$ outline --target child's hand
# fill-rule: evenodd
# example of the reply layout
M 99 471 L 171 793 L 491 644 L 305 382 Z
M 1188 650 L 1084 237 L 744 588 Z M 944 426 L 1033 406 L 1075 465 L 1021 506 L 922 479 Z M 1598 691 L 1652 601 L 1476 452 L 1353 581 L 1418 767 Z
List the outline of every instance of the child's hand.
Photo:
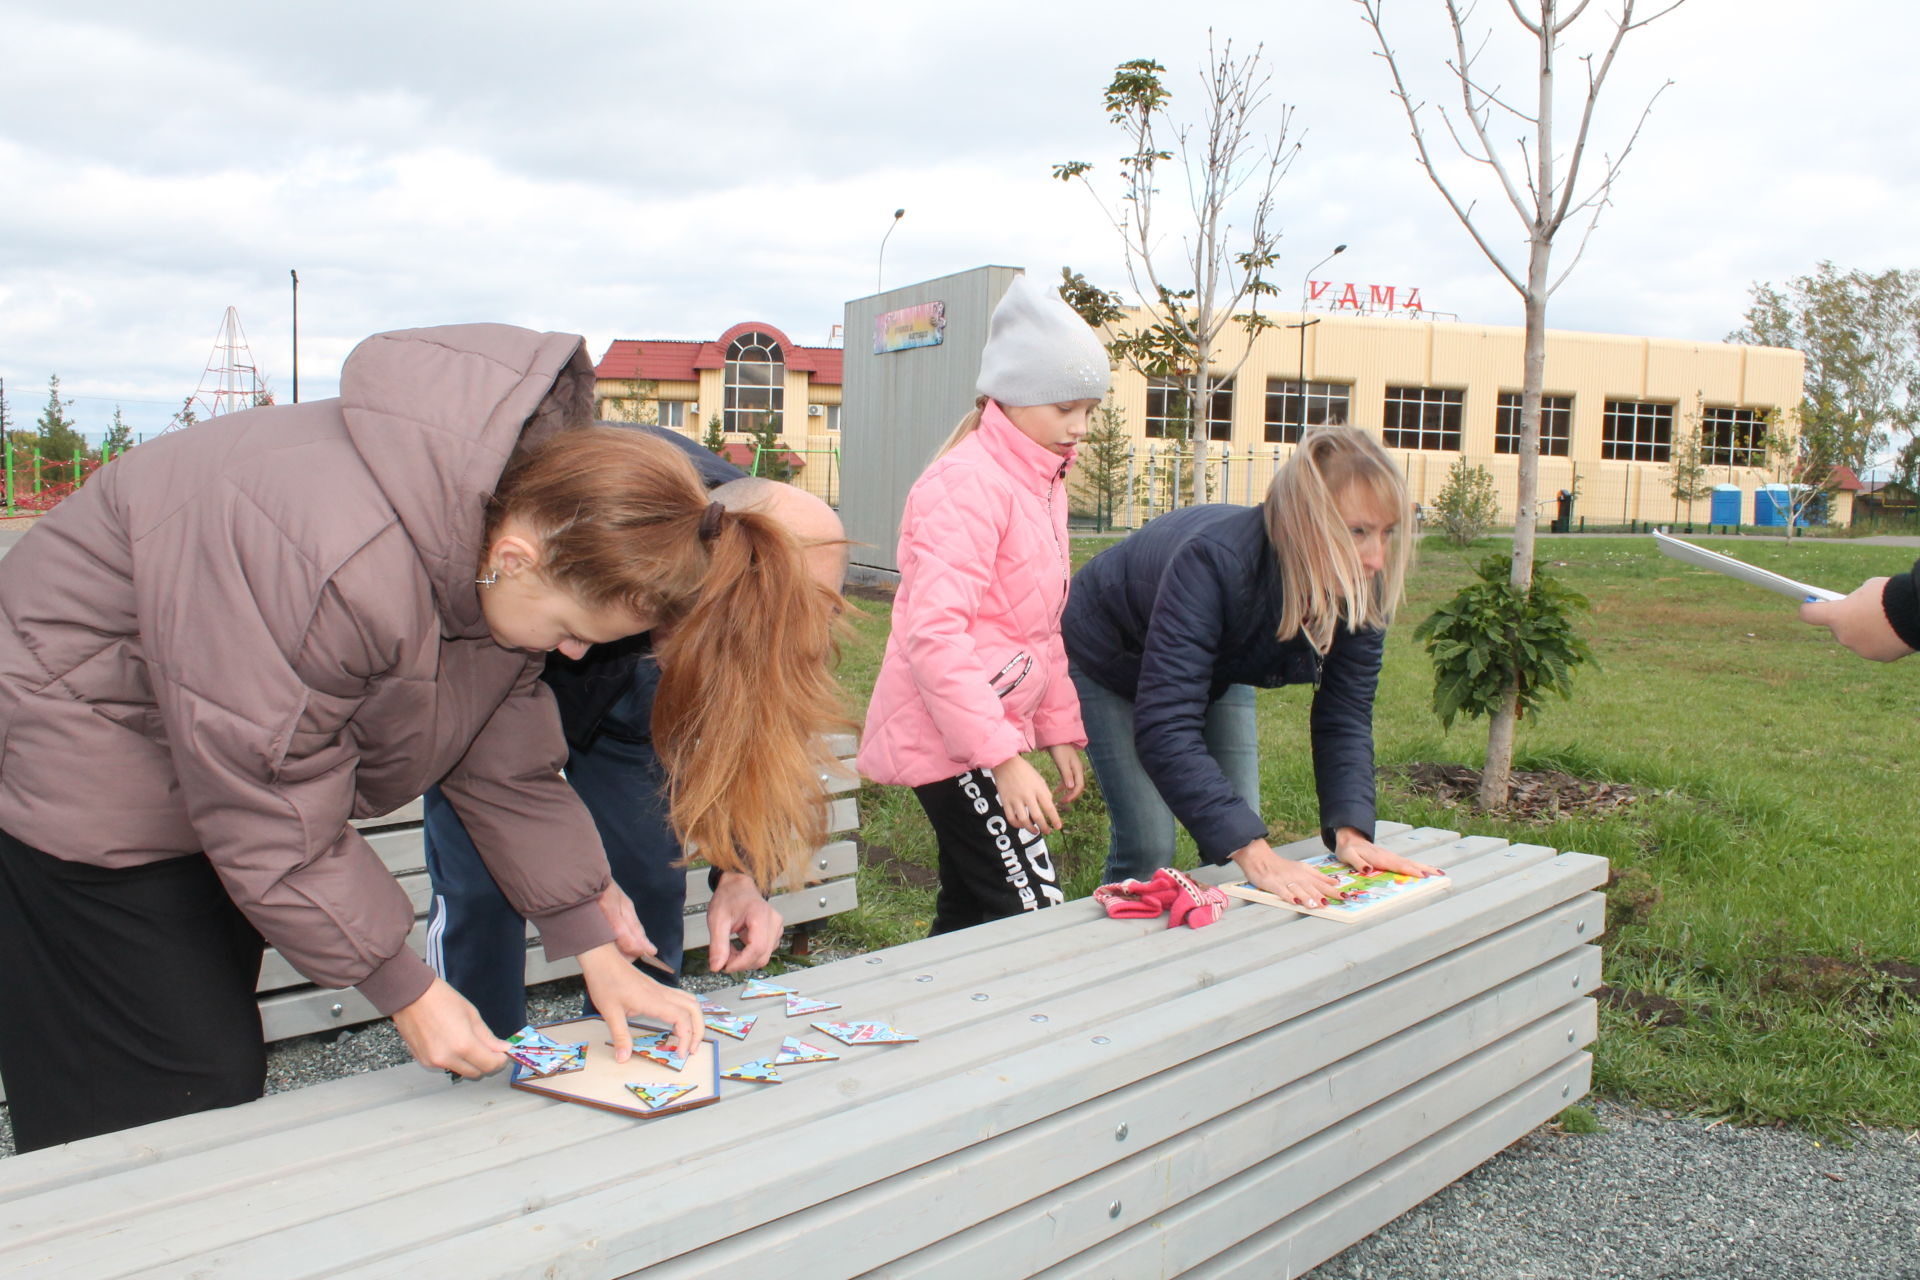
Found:
M 993 767 L 992 772 L 1004 812 L 1010 824 L 1040 834 L 1061 828 L 1062 824 L 1043 775 L 1022 757 L 1016 755 Z
M 1085 780 L 1084 767 L 1079 750 L 1071 746 L 1059 745 L 1047 748 L 1062 781 L 1054 794 L 1059 805 L 1063 807 L 1074 801 L 1084 792 Z
M 1328 898 L 1339 898 L 1338 881 L 1320 873 L 1303 863 L 1280 857 L 1265 839 L 1257 839 L 1230 856 L 1253 886 L 1297 905 L 1314 908 L 1324 906 Z
M 1363 874 L 1375 870 L 1422 877 L 1445 874 L 1440 868 L 1417 862 L 1390 851 L 1366 839 L 1356 828 L 1341 828 L 1336 834 L 1336 856 L 1350 867 Z
M 1853 592 L 1839 601 L 1803 603 L 1799 610 L 1800 619 L 1812 625 L 1827 627 L 1839 643 L 1864 658 L 1889 663 L 1913 652 L 1901 639 L 1887 619 L 1883 599 L 1887 578 L 1877 577 L 1868 580 Z

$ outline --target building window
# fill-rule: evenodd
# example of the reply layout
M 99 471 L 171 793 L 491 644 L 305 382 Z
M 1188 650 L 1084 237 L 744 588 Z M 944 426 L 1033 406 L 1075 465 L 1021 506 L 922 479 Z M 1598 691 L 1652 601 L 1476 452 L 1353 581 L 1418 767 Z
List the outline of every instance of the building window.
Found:
M 766 414 L 780 414 L 783 408 L 785 369 L 782 352 L 774 338 L 753 330 L 740 336 L 728 348 L 725 367 L 725 429 L 730 432 L 749 432 L 761 426 Z
M 1383 423 L 1383 443 L 1387 448 L 1449 451 L 1460 451 L 1463 392 L 1458 389 L 1388 386 L 1385 396 Z
M 679 400 L 662 400 L 657 402 L 658 413 L 657 424 L 662 427 L 680 429 L 685 429 L 687 402 Z
M 1296 379 L 1268 378 L 1265 405 L 1265 440 L 1270 443 L 1298 443 L 1304 427 L 1346 424 L 1350 417 L 1350 386 L 1343 384 L 1308 381 L 1302 394 L 1302 383 Z
M 826 430 L 836 432 L 840 430 L 841 412 L 842 405 L 834 404 L 824 406 L 824 425 Z
M 1571 416 L 1571 396 L 1543 395 L 1541 405 L 1539 451 L 1541 456 L 1569 457 Z M 1496 421 L 1495 454 L 1517 454 L 1520 448 L 1522 392 L 1501 392 L 1498 400 Z
M 1701 427 L 1702 437 L 1701 461 L 1707 466 L 1763 466 L 1766 462 L 1766 413 L 1760 410 L 1710 406 L 1705 408 Z
M 1669 404 L 1607 400 L 1604 407 L 1601 457 L 1606 460 L 1666 462 L 1670 459 L 1674 405 Z
M 1165 378 L 1149 379 L 1144 434 L 1150 438 L 1187 439 L 1187 424 L 1190 418 L 1187 406 L 1189 396 L 1188 385 L 1184 380 Z M 1231 441 L 1233 388 L 1231 379 L 1215 384 L 1209 398 L 1211 402 L 1207 425 L 1209 440 Z

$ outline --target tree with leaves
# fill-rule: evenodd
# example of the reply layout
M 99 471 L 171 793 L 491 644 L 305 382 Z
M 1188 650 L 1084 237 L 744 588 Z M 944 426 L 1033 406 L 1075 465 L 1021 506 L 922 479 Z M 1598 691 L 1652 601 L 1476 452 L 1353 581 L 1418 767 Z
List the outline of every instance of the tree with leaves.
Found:
M 194 409 L 194 397 L 188 396 L 183 401 L 182 407 L 172 415 L 163 431 L 169 431 L 188 428 L 200 421 Z
M 702 441 L 702 445 L 715 455 L 723 455 L 726 449 L 727 443 L 722 417 L 718 414 L 712 414 L 708 419 Z
M 1198 123 L 1175 123 L 1163 65 L 1150 59 L 1135 59 L 1118 66 L 1103 98 L 1109 121 L 1121 130 L 1129 150 L 1118 159 L 1118 194 L 1107 198 L 1093 185 L 1091 162 L 1071 161 L 1053 166 L 1055 179 L 1081 182 L 1093 194 L 1120 238 L 1132 291 L 1149 305 L 1140 322 L 1108 343 L 1110 352 L 1146 377 L 1174 379 L 1184 385 L 1179 397 L 1188 406 L 1210 405 L 1215 388 L 1231 381 L 1251 351 L 1253 337 L 1273 323 L 1259 308 L 1276 290 L 1267 278 L 1277 260 L 1276 191 L 1299 148 L 1287 142 L 1292 108 L 1280 106 L 1275 134 L 1262 133 L 1271 80 L 1259 45 L 1249 57 L 1236 58 L 1231 41 L 1216 49 L 1210 37 Z M 1194 221 L 1173 236 L 1156 220 L 1166 167 L 1178 168 Z M 1196 457 L 1207 453 L 1206 414 L 1190 413 L 1188 446 Z M 1204 501 L 1205 467 L 1191 467 L 1194 502 Z M 1238 356 L 1228 354 L 1231 331 L 1245 334 Z M 1067 300 L 1094 324 L 1085 298 Z
M 1806 354 L 1804 396 L 1796 414 L 1798 430 L 1813 440 L 1811 452 L 1861 472 L 1884 459 L 1892 441 L 1920 427 L 1920 271 L 1891 270 L 1875 275 L 1855 269 L 1843 274 L 1827 260 L 1810 275 L 1795 278 L 1779 289 L 1768 283 L 1754 284 L 1744 326 L 1728 335 L 1729 342 L 1793 348 Z
M 50 376 L 48 402 L 36 422 L 37 431 L 35 444 L 42 458 L 49 463 L 70 463 L 77 457 L 84 458 L 88 451 L 84 437 L 67 413 L 73 400 L 61 398 L 58 374 Z
M 787 450 L 781 438 L 781 415 L 775 410 L 758 415 L 757 425 L 747 433 L 756 450 L 752 465 L 754 474 L 764 478 L 783 482 L 792 479 L 794 468 L 787 460 Z
M 125 422 L 121 407 L 116 405 L 112 422 L 103 441 L 101 453 L 102 459 L 106 460 L 118 456 L 133 447 L 134 435 L 131 427 Z
M 1674 518 L 1679 521 L 1681 504 L 1685 502 L 1689 529 L 1692 521 L 1694 504 L 1712 494 L 1712 485 L 1706 464 L 1703 437 L 1703 399 L 1696 394 L 1695 406 L 1681 432 L 1677 434 L 1671 447 L 1666 474 L 1667 486 L 1675 501 Z
M 1109 399 L 1095 410 L 1090 429 L 1080 442 L 1071 482 L 1073 494 L 1082 509 L 1094 517 L 1098 528 L 1105 530 L 1113 527 L 1116 508 L 1126 498 L 1133 444 L 1127 431 L 1124 412 Z
M 1467 547 L 1486 534 L 1498 518 L 1498 502 L 1492 475 L 1484 466 L 1470 464 L 1461 456 L 1452 464 L 1442 488 L 1434 500 L 1432 518 L 1448 541 L 1457 547 Z
M 1453 54 L 1446 64 L 1451 89 L 1460 96 L 1455 115 L 1444 107 L 1437 110 L 1450 137 L 1475 170 L 1488 176 L 1522 225 L 1527 249 L 1525 264 L 1509 262 L 1495 245 L 1501 238 L 1476 220 L 1476 202 L 1457 193 L 1430 146 L 1424 102 L 1415 97 L 1383 25 L 1384 0 L 1355 0 L 1373 34 L 1411 131 L 1419 163 L 1453 214 L 1486 257 L 1523 300 L 1525 328 L 1515 524 L 1509 579 L 1516 601 L 1531 598 L 1539 489 L 1539 422 L 1545 368 L 1547 300 L 1576 265 L 1604 210 L 1613 204 L 1613 186 L 1664 84 L 1653 94 L 1618 154 L 1603 157 L 1598 176 L 1583 188 L 1581 178 L 1597 104 L 1626 37 L 1675 9 L 1684 0 L 1672 0 L 1650 12 L 1637 0 L 1620 0 L 1617 14 L 1603 11 L 1604 52 L 1581 56 L 1587 73 L 1574 138 L 1556 135 L 1557 71 L 1572 30 L 1591 6 L 1591 0 L 1508 0 L 1507 8 L 1519 29 L 1518 43 L 1534 86 L 1530 102 L 1504 94 L 1495 75 L 1480 68 L 1492 37 L 1468 37 L 1471 4 L 1445 0 L 1444 10 L 1451 29 Z M 1520 675 L 1510 671 L 1510 692 L 1489 716 L 1488 751 L 1478 801 L 1489 810 L 1505 804 L 1509 793 Z M 1570 262 L 1555 276 L 1551 260 L 1556 239 L 1565 227 L 1585 225 Z M 1496 133 L 1511 126 L 1520 132 L 1511 154 L 1496 145 Z

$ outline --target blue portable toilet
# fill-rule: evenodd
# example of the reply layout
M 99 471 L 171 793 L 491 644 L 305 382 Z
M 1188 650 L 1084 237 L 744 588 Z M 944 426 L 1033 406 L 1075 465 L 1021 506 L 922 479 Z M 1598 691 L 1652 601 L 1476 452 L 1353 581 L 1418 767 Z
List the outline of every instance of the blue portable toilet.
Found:
M 1714 525 L 1724 525 L 1736 527 L 1741 525 L 1742 491 L 1739 485 L 1729 483 L 1715 486 L 1711 494 L 1710 513 L 1710 523 Z
M 1792 494 L 1790 486 L 1782 483 L 1775 483 L 1762 486 L 1756 490 L 1754 502 L 1754 525 L 1766 527 L 1785 527 L 1792 508 Z M 1806 523 L 1803 515 L 1799 523 L 1803 525 Z

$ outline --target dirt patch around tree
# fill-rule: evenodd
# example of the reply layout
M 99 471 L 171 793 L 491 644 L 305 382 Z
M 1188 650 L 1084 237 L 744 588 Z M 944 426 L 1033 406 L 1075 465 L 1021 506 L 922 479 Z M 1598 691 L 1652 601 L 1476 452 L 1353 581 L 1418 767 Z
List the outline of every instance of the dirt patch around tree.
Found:
M 1581 779 L 1557 770 L 1514 770 L 1508 804 L 1486 815 L 1502 819 L 1544 825 L 1569 817 L 1604 818 L 1618 815 L 1649 795 L 1649 791 L 1626 784 Z M 1419 796 L 1451 806 L 1479 809 L 1477 800 L 1482 771 L 1465 765 L 1424 762 L 1380 769 L 1380 776 Z
M 919 888 L 937 888 L 939 884 L 939 871 L 902 858 L 889 846 L 881 844 L 862 845 L 860 853 L 862 863 L 883 873 L 904 885 Z

